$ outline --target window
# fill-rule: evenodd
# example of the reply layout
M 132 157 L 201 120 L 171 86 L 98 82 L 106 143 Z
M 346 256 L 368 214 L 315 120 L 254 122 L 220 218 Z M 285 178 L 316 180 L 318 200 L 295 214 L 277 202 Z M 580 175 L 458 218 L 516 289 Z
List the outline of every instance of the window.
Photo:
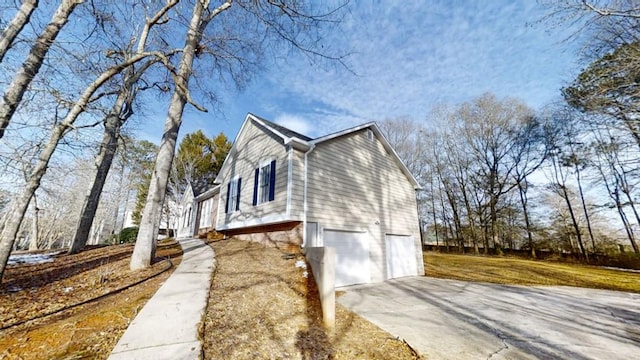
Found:
M 255 169 L 253 204 L 253 206 L 275 200 L 275 176 L 276 171 L 275 167 L 276 163 L 274 159 L 272 162 L 268 162 Z
M 201 208 L 200 221 L 200 227 L 202 228 L 206 227 L 210 227 L 212 222 L 212 213 L 213 197 L 202 202 Z
M 228 213 L 240 210 L 239 209 L 240 201 L 241 178 L 237 178 L 230 181 L 227 187 L 227 196 L 225 212 Z
M 189 227 L 190 221 L 191 212 L 191 208 L 190 207 L 186 209 L 185 208 L 183 215 L 183 226 L 184 228 Z

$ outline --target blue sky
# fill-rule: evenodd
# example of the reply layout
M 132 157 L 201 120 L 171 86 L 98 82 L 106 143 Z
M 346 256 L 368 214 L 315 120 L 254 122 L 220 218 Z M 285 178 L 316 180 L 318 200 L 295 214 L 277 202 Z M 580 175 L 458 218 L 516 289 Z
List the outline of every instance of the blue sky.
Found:
M 559 89 L 570 81 L 580 70 L 575 45 L 564 41 L 572 30 L 564 28 L 547 29 L 545 23 L 537 23 L 549 10 L 532 0 L 504 1 L 455 1 L 353 1 L 345 20 L 326 43 L 352 54 L 346 59 L 355 75 L 337 66 L 319 66 L 300 56 L 292 56 L 267 66 L 267 70 L 257 75 L 243 93 L 229 90 L 222 93 L 219 112 L 203 114 L 192 110 L 185 113 L 181 135 L 200 129 L 211 136 L 223 131 L 231 140 L 235 137 L 247 113 L 251 112 L 314 137 L 366 122 L 406 116 L 428 124 L 430 110 L 437 104 L 456 104 L 470 100 L 486 92 L 492 92 L 499 97 L 510 96 L 518 98 L 536 110 L 559 98 Z M 139 130 L 139 136 L 155 142 L 160 140 L 162 120 Z M 158 109 L 157 117 L 164 119 L 164 113 Z

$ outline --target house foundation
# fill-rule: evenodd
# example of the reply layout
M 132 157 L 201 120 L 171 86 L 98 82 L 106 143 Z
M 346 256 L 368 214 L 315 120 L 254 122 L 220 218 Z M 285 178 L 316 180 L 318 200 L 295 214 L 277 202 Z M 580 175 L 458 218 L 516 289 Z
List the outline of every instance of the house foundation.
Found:
M 256 242 L 268 246 L 287 249 L 289 248 L 299 251 L 299 247 L 302 243 L 302 232 L 303 226 L 302 222 L 297 221 L 295 222 L 290 222 L 275 224 L 258 226 L 254 227 L 222 231 L 226 236 L 241 240 Z

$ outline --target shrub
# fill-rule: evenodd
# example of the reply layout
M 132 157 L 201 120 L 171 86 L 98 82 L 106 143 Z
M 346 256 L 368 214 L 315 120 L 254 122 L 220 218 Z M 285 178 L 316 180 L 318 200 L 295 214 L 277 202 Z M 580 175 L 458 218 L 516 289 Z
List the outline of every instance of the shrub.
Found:
M 122 230 L 119 235 L 119 242 L 120 244 L 125 243 L 130 243 L 135 242 L 137 237 L 139 228 L 137 227 L 129 227 L 122 229 Z

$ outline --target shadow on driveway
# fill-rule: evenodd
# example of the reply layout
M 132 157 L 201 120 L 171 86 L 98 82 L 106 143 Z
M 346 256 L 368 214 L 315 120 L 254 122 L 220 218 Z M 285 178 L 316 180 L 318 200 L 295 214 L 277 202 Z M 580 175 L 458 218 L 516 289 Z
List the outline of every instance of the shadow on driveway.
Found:
M 338 302 L 394 335 L 403 338 L 421 353 L 433 359 L 633 359 L 640 355 L 640 294 L 569 287 L 528 287 L 466 282 L 422 277 L 411 277 L 374 284 L 342 288 L 347 292 L 338 298 Z

